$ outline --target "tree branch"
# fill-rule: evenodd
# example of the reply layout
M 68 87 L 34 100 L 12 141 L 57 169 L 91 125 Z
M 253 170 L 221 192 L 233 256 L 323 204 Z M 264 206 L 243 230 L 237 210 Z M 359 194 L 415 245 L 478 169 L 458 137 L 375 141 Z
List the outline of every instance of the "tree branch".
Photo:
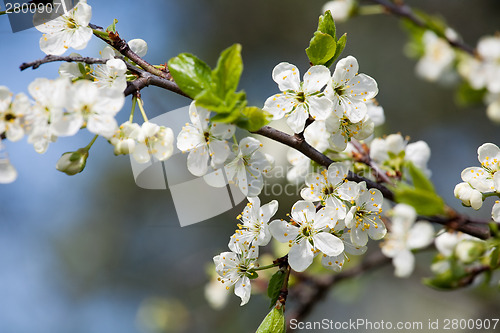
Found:
M 120 53 L 131 60 L 145 70 L 150 73 L 162 78 L 166 79 L 170 79 L 171 77 L 168 72 L 163 71 L 155 67 L 140 57 L 134 52 L 130 48 L 126 41 L 119 37 L 118 33 L 108 32 L 108 39 L 101 35 L 105 33 L 102 28 L 92 24 L 88 24 L 94 31 L 94 35 L 108 44 L 114 48 Z M 96 34 L 96 31 L 101 32 Z
M 54 62 L 64 61 L 69 62 L 80 62 L 88 64 L 106 64 L 107 59 L 94 58 L 90 57 L 66 56 L 62 56 L 48 55 L 43 58 L 32 62 L 24 63 L 20 64 L 20 70 L 23 71 L 28 68 L 32 68 L 33 70 L 39 68 L 43 64 Z
M 377 255 L 373 255 L 367 258 L 359 265 L 350 269 L 337 274 L 329 275 L 314 279 L 307 279 L 311 287 L 308 289 L 303 288 L 302 290 L 295 288 L 295 292 L 298 299 L 299 304 L 290 314 L 287 321 L 289 326 L 290 320 L 294 319 L 301 322 L 313 309 L 315 305 L 327 295 L 327 291 L 341 281 L 359 276 L 368 271 L 376 268 L 380 268 L 391 262 L 390 258 L 386 257 L 379 251 Z M 291 332 L 290 325 L 286 331 Z
M 440 33 L 436 31 L 424 21 L 414 13 L 412 9 L 401 0 L 398 0 L 396 4 L 387 0 L 368 0 L 378 4 L 384 7 L 388 13 L 401 18 L 406 19 L 411 22 L 417 26 L 436 32 L 443 38 L 453 47 L 461 50 L 473 56 L 477 56 L 476 55 L 475 49 L 461 41 L 444 36 Z

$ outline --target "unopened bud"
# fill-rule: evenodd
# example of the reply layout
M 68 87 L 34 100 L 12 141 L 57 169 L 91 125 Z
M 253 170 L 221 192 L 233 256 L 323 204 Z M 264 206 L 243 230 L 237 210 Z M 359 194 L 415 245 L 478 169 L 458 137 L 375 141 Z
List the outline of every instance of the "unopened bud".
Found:
M 484 242 L 471 240 L 465 240 L 458 243 L 455 249 L 455 253 L 458 259 L 463 263 L 468 264 L 473 262 L 483 255 L 486 249 Z
M 57 163 L 56 169 L 69 175 L 75 175 L 83 171 L 86 165 L 86 161 L 89 154 L 87 149 L 81 148 L 74 152 L 67 152 L 63 154 Z

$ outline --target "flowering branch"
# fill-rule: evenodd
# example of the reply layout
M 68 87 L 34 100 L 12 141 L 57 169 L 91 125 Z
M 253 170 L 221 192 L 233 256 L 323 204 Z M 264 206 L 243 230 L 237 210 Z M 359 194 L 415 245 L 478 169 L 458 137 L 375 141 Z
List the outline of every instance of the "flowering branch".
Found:
M 435 30 L 431 27 L 424 21 L 415 14 L 412 9 L 401 0 L 394 3 L 387 0 L 368 0 L 378 4 L 384 7 L 388 13 L 392 14 L 392 15 L 406 19 L 411 22 L 417 26 L 428 29 L 433 31 Z M 456 39 L 452 39 L 446 36 L 440 36 L 443 38 L 453 47 L 461 50 L 473 56 L 477 55 L 476 54 L 475 49 L 468 45 Z
M 145 70 L 150 73 L 158 76 L 165 79 L 172 79 L 168 72 L 160 70 L 155 67 L 140 57 L 134 52 L 130 48 L 126 41 L 119 37 L 118 33 L 108 32 L 108 37 L 105 37 L 106 32 L 104 32 L 102 28 L 92 24 L 88 25 L 93 29 L 94 35 L 108 44 L 114 48 L 123 55 L 131 60 Z

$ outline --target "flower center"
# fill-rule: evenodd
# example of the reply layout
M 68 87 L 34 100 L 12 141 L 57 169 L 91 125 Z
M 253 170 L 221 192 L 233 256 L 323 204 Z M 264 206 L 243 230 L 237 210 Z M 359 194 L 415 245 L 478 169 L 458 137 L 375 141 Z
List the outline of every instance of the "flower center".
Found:
M 345 87 L 343 86 L 337 86 L 334 90 L 337 95 L 341 96 L 343 95 L 345 91 Z
M 296 94 L 296 100 L 300 103 L 304 103 L 305 101 L 305 96 L 304 92 L 301 91 Z
M 4 120 L 7 122 L 13 122 L 16 118 L 16 116 L 14 114 L 8 113 L 6 115 L 5 113 Z
M 209 132 L 204 132 L 204 138 L 207 143 L 209 143 L 210 139 L 210 135 Z

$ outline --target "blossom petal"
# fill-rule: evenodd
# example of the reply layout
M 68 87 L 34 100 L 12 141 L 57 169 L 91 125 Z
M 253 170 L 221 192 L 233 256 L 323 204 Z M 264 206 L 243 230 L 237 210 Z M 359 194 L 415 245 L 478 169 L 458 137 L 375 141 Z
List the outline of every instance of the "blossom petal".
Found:
M 341 239 L 332 234 L 326 232 L 322 232 L 313 236 L 314 246 L 318 249 L 325 254 L 329 256 L 336 256 L 341 254 L 344 250 L 344 244 Z
M 409 249 L 416 249 L 423 248 L 429 245 L 433 242 L 435 233 L 434 229 L 430 223 L 425 221 L 420 221 L 415 223 L 413 227 L 408 231 L 407 245 Z
M 278 84 L 280 91 L 285 91 L 289 90 L 298 91 L 300 88 L 300 81 L 299 72 L 296 66 L 285 62 L 282 62 L 276 66 L 273 70 L 272 74 L 273 80 Z
M 250 280 L 246 275 L 236 282 L 234 291 L 237 296 L 241 298 L 241 302 L 240 306 L 246 305 L 245 304 L 249 301 L 251 294 L 251 287 Z
M 289 252 L 288 257 L 289 263 L 292 269 L 298 272 L 304 271 L 310 266 L 313 261 L 314 257 L 313 248 L 308 240 L 304 240 L 299 243 L 293 245 Z
M 359 67 L 357 60 L 353 56 L 349 56 L 338 61 L 332 78 L 334 83 L 340 84 L 344 84 L 351 79 L 358 73 Z
M 413 254 L 408 250 L 403 250 L 394 257 L 392 262 L 395 268 L 395 275 L 402 278 L 409 277 L 414 269 L 414 265 L 415 259 Z
M 329 69 L 322 65 L 317 65 L 309 68 L 304 76 L 303 81 L 303 86 L 304 92 L 311 94 L 319 91 L 329 82 L 331 73 Z
M 311 221 L 315 219 L 316 211 L 315 205 L 312 203 L 313 202 L 300 200 L 295 203 L 292 208 L 291 215 L 294 220 L 298 222 L 300 222 Z
M 290 128 L 295 132 L 293 133 L 299 133 L 303 131 L 304 129 L 306 120 L 309 118 L 309 114 L 304 104 L 298 104 L 295 110 L 291 113 L 289 115 L 287 118 L 287 123 Z
M 324 120 L 328 118 L 332 114 L 333 106 L 333 102 L 325 96 L 317 97 L 319 96 L 311 96 L 307 98 L 307 102 L 309 105 L 309 113 L 314 119 L 319 120 Z
M 277 240 L 282 243 L 286 243 L 291 240 L 295 239 L 298 234 L 299 230 L 298 228 L 283 220 L 273 220 L 269 225 L 269 230 L 272 236 Z

